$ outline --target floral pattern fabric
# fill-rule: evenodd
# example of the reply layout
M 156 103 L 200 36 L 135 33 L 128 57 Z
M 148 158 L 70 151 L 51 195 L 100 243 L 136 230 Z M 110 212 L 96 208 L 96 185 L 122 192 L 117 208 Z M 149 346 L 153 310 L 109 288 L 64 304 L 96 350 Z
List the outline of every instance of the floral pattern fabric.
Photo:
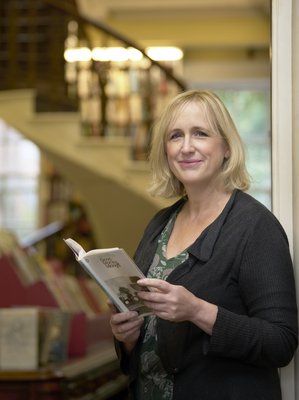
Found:
M 157 319 L 155 315 L 146 316 L 144 325 L 145 333 L 143 340 L 141 351 L 140 367 L 138 383 L 138 400 L 171 400 L 173 396 L 173 378 L 165 370 L 157 353 L 157 342 L 156 325 Z M 150 278 L 156 278 L 166 280 L 168 276 L 174 269 L 188 258 L 188 253 L 186 250 L 176 256 L 169 259 L 166 258 L 166 251 L 167 245 L 175 220 L 177 212 L 171 218 L 158 239 L 157 251 L 155 255 L 147 276 Z

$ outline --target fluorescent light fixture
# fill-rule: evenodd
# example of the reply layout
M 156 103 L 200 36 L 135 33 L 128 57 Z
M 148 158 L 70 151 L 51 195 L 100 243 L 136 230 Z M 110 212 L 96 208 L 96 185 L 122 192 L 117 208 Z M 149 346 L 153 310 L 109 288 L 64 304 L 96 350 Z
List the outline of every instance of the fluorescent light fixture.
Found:
M 137 50 L 136 48 L 131 47 L 127 49 L 129 54 L 129 59 L 133 61 L 138 61 L 142 60 L 143 56 L 144 55 L 140 52 L 142 51 Z
M 152 59 L 158 61 L 175 61 L 179 60 L 183 58 L 183 53 L 181 49 L 177 47 L 148 47 L 146 50 L 147 55 Z
M 97 61 L 119 61 L 119 62 L 128 60 L 128 56 L 127 49 L 122 47 L 108 47 L 100 48 L 102 47 L 97 47 L 92 50 L 92 58 Z
M 110 61 L 119 61 L 119 62 L 128 60 L 128 53 L 126 48 L 120 47 L 111 47 L 106 49 L 108 53 Z
M 64 53 L 64 57 L 66 61 L 71 63 L 74 62 L 82 61 L 82 62 L 91 60 L 91 56 L 92 54 L 89 48 L 85 47 L 81 47 L 79 48 L 74 48 L 66 49 Z
M 120 61 L 118 62 L 131 60 L 134 61 L 138 61 L 142 59 L 142 53 L 138 50 L 134 48 L 130 47 L 131 48 L 115 47 L 95 47 L 92 51 L 92 56 L 93 60 L 98 61 Z
M 109 53 L 107 48 L 95 47 L 92 51 L 92 59 L 96 61 L 110 61 L 110 58 Z
M 95 47 L 92 51 L 86 47 L 82 47 L 78 48 L 72 48 L 65 50 L 64 57 L 66 61 L 72 63 L 72 62 L 89 61 L 92 59 L 96 61 L 109 61 L 122 62 L 130 60 L 133 61 L 141 61 L 143 57 L 142 53 L 138 50 L 131 47 L 127 48 L 121 47 Z M 183 58 L 183 53 L 181 49 L 177 47 L 148 47 L 146 50 L 146 54 L 152 59 L 156 61 L 175 61 Z

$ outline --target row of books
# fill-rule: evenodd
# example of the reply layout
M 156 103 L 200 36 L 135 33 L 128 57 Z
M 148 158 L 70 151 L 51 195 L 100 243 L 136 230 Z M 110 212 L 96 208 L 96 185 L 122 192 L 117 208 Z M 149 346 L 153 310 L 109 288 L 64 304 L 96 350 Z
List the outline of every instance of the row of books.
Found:
M 14 236 L 8 232 L 1 231 L 0 234 L 0 257 L 6 254 L 10 258 L 11 264 L 15 271 L 23 287 L 27 287 L 36 283 L 42 281 L 55 299 L 58 306 L 61 310 L 74 313 L 79 312 L 84 312 L 90 318 L 107 311 L 107 297 L 100 287 L 81 270 L 79 277 L 68 273 L 65 273 L 63 263 L 57 259 L 48 260 L 42 254 L 31 247 L 25 249 L 19 246 L 18 242 Z
M 84 356 L 90 348 L 103 341 L 112 340 L 106 294 L 90 276 L 78 266 L 80 273 L 78 277 L 64 271 L 63 261 L 46 259 L 42 254 L 31 247 L 21 247 L 15 236 L 9 232 L 0 229 L 0 369 L 30 369 L 62 361 L 68 358 Z M 19 354 L 23 361 L 18 364 L 13 356 Z M 18 340 L 25 353 L 17 350 Z M 71 253 L 67 246 L 63 243 L 64 248 Z M 25 348 L 31 355 L 26 356 Z M 17 343 L 13 345 L 15 339 Z
M 47 260 L 38 253 L 32 253 L 33 257 L 43 269 L 43 273 L 42 278 L 52 293 L 61 309 L 72 312 L 84 312 L 87 316 L 91 318 L 99 314 L 106 312 L 108 308 L 107 303 L 107 297 L 101 288 L 80 269 L 80 273 L 76 276 L 72 274 L 64 272 L 64 265 L 60 260 L 56 259 Z

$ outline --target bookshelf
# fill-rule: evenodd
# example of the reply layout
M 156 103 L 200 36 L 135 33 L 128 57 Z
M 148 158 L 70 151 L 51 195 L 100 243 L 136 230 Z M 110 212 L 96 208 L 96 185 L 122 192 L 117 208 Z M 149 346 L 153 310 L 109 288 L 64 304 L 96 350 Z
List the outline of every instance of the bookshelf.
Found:
M 77 399 L 92 400 L 128 400 L 127 387 L 127 378 L 119 373 L 118 366 L 118 362 L 115 358 L 114 349 L 109 345 L 102 344 L 89 353 L 83 358 L 73 359 L 62 365 L 51 368 L 45 368 L 37 370 L 24 372 L 16 371 L 0 371 L 0 398 L 7 400 L 73 400 Z
M 101 340 L 111 338 L 106 301 L 106 297 L 99 287 L 85 275 L 78 277 L 64 272 L 63 264 L 57 260 L 48 259 L 31 248 L 23 248 L 16 242 L 10 246 L 9 250 L 0 252 L 0 308 L 19 307 L 41 307 L 58 309 L 70 314 L 69 356 L 84 355 L 90 346 Z
M 44 258 L 30 247 L 21 247 L 13 235 L 1 230 L 0 238 L 0 397 L 5 394 L 5 399 L 23 399 L 26 392 L 28 399 L 75 399 L 75 389 L 81 392 L 80 397 L 89 396 L 93 399 L 101 398 L 103 391 L 107 399 L 113 399 L 117 393 L 118 399 L 126 399 L 126 381 L 120 372 L 113 344 L 113 340 L 109 324 L 109 315 L 103 304 L 104 296 L 91 287 L 91 281 L 82 275 L 80 279 L 65 273 L 62 266 L 57 262 L 52 262 Z M 59 345 L 59 358 L 50 357 L 55 346 Z M 55 343 L 49 333 L 53 325 L 56 333 Z M 58 327 L 57 323 L 58 317 L 63 321 Z M 53 316 L 55 316 L 55 326 L 51 323 Z M 24 354 L 31 354 L 27 361 Z M 30 332 L 30 337 L 25 337 L 26 332 Z M 87 293 L 90 298 L 88 303 Z M 60 356 L 65 352 L 65 357 Z M 23 359 L 22 363 L 17 361 Z

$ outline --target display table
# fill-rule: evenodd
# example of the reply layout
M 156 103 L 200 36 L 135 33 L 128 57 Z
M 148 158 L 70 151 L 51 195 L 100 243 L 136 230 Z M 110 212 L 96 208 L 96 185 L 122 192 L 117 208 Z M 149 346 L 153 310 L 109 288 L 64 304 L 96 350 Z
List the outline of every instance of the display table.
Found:
M 70 360 L 65 364 L 46 368 L 42 368 L 34 371 L 0 371 L 0 400 L 66 400 L 70 399 L 75 400 L 101 400 L 108 399 L 127 400 L 127 378 L 121 374 L 113 345 L 110 341 L 102 343 L 95 348 L 89 351 L 88 355 L 84 357 Z

